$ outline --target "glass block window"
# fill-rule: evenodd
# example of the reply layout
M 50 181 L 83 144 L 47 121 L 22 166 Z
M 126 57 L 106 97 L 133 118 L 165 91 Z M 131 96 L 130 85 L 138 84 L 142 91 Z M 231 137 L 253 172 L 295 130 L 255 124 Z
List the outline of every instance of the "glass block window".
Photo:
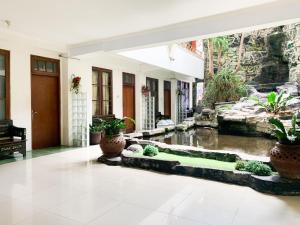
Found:
M 92 104 L 93 116 L 100 116 L 111 115 L 112 113 L 112 71 L 110 70 L 98 68 L 93 67 L 92 78 Z

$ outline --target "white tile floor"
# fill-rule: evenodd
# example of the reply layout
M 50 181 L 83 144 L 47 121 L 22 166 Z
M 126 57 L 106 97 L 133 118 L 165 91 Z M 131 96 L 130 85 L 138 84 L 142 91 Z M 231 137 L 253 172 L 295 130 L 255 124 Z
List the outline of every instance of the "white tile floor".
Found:
M 116 167 L 111 167 L 95 162 L 100 153 L 100 149 L 94 148 L 75 150 L 41 157 L 29 160 L 0 165 L 0 225 L 84 225 L 199 225 L 300 225 L 300 197 L 284 197 L 265 195 L 248 188 L 182 176 L 169 175 L 135 169 Z

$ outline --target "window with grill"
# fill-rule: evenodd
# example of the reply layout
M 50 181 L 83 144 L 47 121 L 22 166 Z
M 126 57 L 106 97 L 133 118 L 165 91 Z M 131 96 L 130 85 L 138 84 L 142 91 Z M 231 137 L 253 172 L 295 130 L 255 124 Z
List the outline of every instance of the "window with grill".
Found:
M 110 70 L 99 68 L 93 67 L 92 78 L 92 104 L 93 116 L 100 116 L 111 115 L 112 113 L 112 71 Z

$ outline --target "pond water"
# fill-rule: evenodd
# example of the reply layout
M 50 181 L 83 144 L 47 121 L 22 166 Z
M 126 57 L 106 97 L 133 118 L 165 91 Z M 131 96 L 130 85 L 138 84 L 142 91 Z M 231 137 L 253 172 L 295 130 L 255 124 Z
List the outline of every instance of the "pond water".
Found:
M 223 135 L 219 134 L 217 130 L 210 128 L 196 128 L 183 132 L 172 132 L 162 135 L 148 138 L 148 140 L 163 142 L 169 144 L 175 144 L 193 146 L 197 147 L 201 146 L 206 149 L 211 150 L 223 150 L 235 152 L 240 152 L 258 156 L 269 156 L 269 152 L 274 146 L 277 141 L 261 137 L 250 137 L 227 135 Z

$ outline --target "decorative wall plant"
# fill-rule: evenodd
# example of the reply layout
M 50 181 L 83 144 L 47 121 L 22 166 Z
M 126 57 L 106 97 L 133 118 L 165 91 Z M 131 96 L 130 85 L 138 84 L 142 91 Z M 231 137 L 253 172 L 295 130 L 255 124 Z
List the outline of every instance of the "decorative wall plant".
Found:
M 81 77 L 79 76 L 72 75 L 71 82 L 71 86 L 70 90 L 76 94 L 78 94 L 80 90 L 80 85 Z
M 147 97 L 148 96 L 149 96 L 150 91 L 148 87 L 145 85 L 143 85 L 141 89 L 143 95 Z

